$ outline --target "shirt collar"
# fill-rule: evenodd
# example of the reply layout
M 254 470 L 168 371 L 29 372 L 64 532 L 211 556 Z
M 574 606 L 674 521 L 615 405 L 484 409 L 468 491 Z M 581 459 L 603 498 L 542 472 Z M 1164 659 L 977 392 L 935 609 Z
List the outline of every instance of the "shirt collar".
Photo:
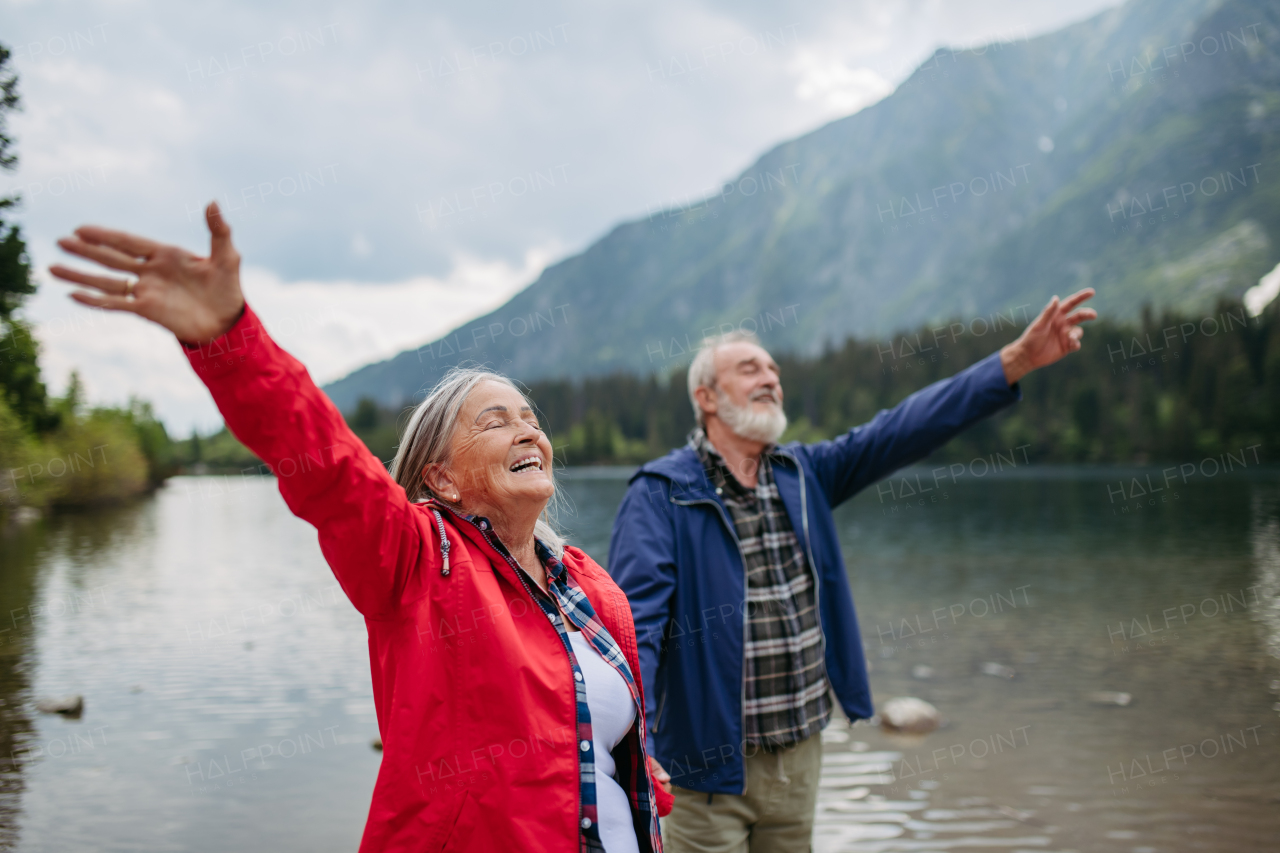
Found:
M 701 426 L 694 428 L 689 435 L 689 446 L 697 452 L 708 478 L 716 488 L 717 494 L 726 489 L 732 494 L 745 498 L 754 497 L 755 489 L 748 488 L 739 481 L 721 455 L 707 437 Z M 757 484 L 770 481 L 772 475 L 769 471 L 771 458 L 777 448 L 777 444 L 769 444 L 762 452 Z
M 535 551 L 540 561 L 543 565 L 548 578 L 557 582 L 563 579 L 566 572 L 563 562 L 539 539 L 535 539 Z

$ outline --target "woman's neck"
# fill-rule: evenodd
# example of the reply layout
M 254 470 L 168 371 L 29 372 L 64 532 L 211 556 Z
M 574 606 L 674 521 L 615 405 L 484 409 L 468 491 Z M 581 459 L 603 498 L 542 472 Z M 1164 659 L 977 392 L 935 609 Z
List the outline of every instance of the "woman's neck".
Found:
M 536 553 L 534 530 L 542 509 L 540 507 L 536 514 L 527 512 L 514 515 L 499 512 L 490 507 L 489 512 L 481 511 L 477 513 L 488 518 L 493 527 L 494 532 L 516 562 L 546 591 L 547 587 L 545 571 Z
M 545 567 L 537 557 L 534 532 L 535 526 L 545 504 L 535 514 L 513 517 L 494 511 L 492 515 L 486 515 L 492 524 L 495 533 L 513 558 L 544 592 L 550 593 Z M 575 632 L 580 629 L 561 611 L 564 627 L 568 632 Z

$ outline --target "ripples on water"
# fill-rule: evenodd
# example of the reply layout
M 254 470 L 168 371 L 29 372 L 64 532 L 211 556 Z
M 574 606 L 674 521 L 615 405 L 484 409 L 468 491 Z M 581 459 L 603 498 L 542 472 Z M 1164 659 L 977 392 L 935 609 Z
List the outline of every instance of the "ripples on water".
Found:
M 1176 502 L 1120 512 L 1107 493 L 1121 471 L 1032 471 L 1032 476 L 951 484 L 942 500 L 911 504 L 869 491 L 837 512 L 878 705 L 894 696 L 918 695 L 941 709 L 944 728 L 914 741 L 838 720 L 824 733 L 825 755 L 815 846 L 818 851 L 1273 851 L 1280 848 L 1280 668 L 1280 493 L 1274 473 L 1183 486 Z M 292 518 L 269 480 L 179 478 L 146 502 L 96 513 L 58 517 L 0 538 L 0 839 L 22 850 L 352 850 L 358 843 L 378 762 L 364 627 L 324 566 L 312 528 Z M 565 480 L 576 512 L 565 519 L 577 542 L 605 563 L 610 523 L 626 482 L 598 473 Z M 87 708 L 78 722 L 34 712 L 35 698 L 84 693 Z M 1126 707 L 1090 701 L 1099 690 L 1131 694 Z

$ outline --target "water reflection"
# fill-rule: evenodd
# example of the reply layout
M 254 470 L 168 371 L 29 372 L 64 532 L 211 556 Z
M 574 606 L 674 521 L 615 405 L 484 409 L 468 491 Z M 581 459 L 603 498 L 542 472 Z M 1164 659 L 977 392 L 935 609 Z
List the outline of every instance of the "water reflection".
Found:
M 27 697 L 83 693 L 85 713 L 77 724 L 48 714 L 32 719 L 34 742 L 47 748 L 30 750 L 17 824 L 23 850 L 62 850 L 74 847 L 138 850 L 353 849 L 357 846 L 379 760 L 369 743 L 376 735 L 363 622 L 341 595 L 319 551 L 313 529 L 289 515 L 271 480 L 252 478 L 178 478 L 149 500 L 101 513 L 58 516 L 27 533 L 36 543 L 21 560 L 36 579 L 30 610 L 30 686 Z M 60 739 L 77 748 L 58 749 Z
M 953 487 L 946 505 L 888 512 L 872 493 L 839 511 L 878 704 L 893 696 L 916 695 L 938 705 L 949 723 L 917 745 L 906 744 L 865 725 L 827 732 L 827 776 L 835 782 L 823 791 L 819 850 L 915 851 L 963 848 L 1109 851 L 1272 850 L 1280 833 L 1276 660 L 1274 617 L 1277 511 L 1275 475 L 1183 490 L 1177 502 L 1117 515 L 1105 487 L 1115 472 L 1082 471 Z M 1100 695 L 1129 693 L 1128 705 L 1100 699 Z
M 0 529 L 0 614 L 0 846 L 8 850 L 16 845 L 18 835 L 16 830 L 24 787 L 25 749 L 36 739 L 29 709 L 32 701 L 29 673 L 32 646 L 28 616 L 35 593 L 38 568 L 41 563 L 38 552 L 43 540 L 41 531 L 27 528 L 6 531 Z
M 1253 504 L 1251 541 L 1256 572 L 1256 586 L 1260 599 L 1256 611 L 1257 617 L 1264 627 L 1267 651 L 1273 658 L 1280 658 L 1280 513 L 1273 502 L 1267 502 L 1265 493 L 1254 494 Z

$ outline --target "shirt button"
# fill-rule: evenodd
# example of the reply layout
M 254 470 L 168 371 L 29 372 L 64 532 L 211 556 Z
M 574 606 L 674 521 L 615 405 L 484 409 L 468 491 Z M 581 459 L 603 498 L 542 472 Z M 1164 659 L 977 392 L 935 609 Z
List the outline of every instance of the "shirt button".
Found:
M 584 753 L 590 749 L 590 742 L 586 740 L 580 741 L 580 748 Z
M 718 495 L 722 494 L 723 489 L 721 488 L 723 487 L 717 487 L 715 490 L 716 494 Z
M 574 676 L 576 681 L 581 682 L 583 681 L 583 675 L 579 672 L 575 672 Z
M 591 824 L 591 820 L 584 817 L 581 822 L 583 829 L 590 828 Z

